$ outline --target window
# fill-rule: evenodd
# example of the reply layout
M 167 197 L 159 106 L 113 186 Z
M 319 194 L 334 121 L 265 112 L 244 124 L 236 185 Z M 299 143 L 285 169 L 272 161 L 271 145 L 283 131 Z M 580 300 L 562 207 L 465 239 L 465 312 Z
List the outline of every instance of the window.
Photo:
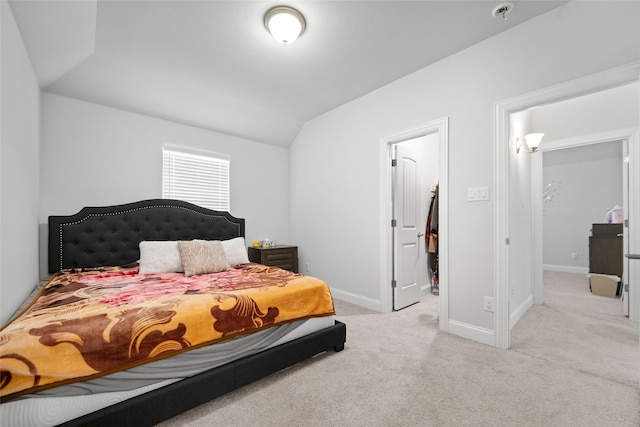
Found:
M 230 207 L 229 174 L 229 159 L 219 155 L 203 153 L 170 147 L 163 147 L 163 184 L 162 197 L 187 201 L 206 208 L 222 211 L 229 211 Z

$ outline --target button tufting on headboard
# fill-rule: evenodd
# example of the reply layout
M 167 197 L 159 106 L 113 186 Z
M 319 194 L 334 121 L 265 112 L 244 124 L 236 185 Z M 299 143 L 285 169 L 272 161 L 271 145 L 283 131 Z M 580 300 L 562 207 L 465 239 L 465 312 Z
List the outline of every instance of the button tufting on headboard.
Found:
M 76 214 L 68 216 L 49 216 L 49 271 L 52 273 L 64 268 L 76 268 L 112 265 L 126 265 L 139 260 L 139 242 L 143 240 L 190 240 L 194 239 L 215 240 L 225 240 L 240 236 L 244 237 L 245 227 L 244 219 L 234 217 L 228 213 L 210 210 L 183 201 L 163 199 L 154 199 L 122 205 L 102 207 L 86 207 Z

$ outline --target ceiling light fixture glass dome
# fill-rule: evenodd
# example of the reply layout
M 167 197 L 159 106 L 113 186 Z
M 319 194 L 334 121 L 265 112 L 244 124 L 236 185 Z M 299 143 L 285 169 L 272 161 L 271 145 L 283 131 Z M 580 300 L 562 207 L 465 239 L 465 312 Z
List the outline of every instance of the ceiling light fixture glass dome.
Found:
M 264 24 L 276 41 L 284 45 L 292 44 L 305 30 L 306 24 L 304 16 L 296 10 L 287 6 L 277 6 L 266 12 L 264 19 Z

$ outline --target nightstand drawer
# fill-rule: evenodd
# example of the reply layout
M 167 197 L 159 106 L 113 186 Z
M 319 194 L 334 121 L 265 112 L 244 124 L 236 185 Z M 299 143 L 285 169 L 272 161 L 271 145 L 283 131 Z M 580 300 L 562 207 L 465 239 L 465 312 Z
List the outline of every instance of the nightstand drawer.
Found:
M 297 246 L 279 245 L 278 246 L 266 248 L 258 247 L 249 247 L 248 252 L 249 260 L 252 262 L 258 263 L 269 266 L 274 266 L 297 273 L 298 271 L 298 261 Z
M 274 250 L 265 251 L 264 257 L 267 262 L 276 262 L 284 260 L 292 261 L 294 257 L 293 251 L 286 249 L 272 249 Z

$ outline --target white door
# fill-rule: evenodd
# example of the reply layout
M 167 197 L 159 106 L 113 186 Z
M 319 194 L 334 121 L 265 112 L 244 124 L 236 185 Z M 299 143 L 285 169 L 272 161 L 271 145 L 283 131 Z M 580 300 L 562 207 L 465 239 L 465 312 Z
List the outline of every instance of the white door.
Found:
M 398 310 L 418 302 L 425 294 L 428 288 L 424 283 L 427 278 L 418 277 L 420 272 L 424 271 L 419 263 L 426 263 L 426 258 L 420 254 L 424 251 L 424 229 L 427 224 L 422 222 L 421 207 L 421 188 L 418 171 L 418 156 L 414 149 L 404 144 L 400 143 L 393 146 L 393 184 L 392 198 L 393 206 L 393 214 L 392 227 L 395 223 L 393 234 L 393 251 L 394 255 L 393 270 L 393 309 Z

